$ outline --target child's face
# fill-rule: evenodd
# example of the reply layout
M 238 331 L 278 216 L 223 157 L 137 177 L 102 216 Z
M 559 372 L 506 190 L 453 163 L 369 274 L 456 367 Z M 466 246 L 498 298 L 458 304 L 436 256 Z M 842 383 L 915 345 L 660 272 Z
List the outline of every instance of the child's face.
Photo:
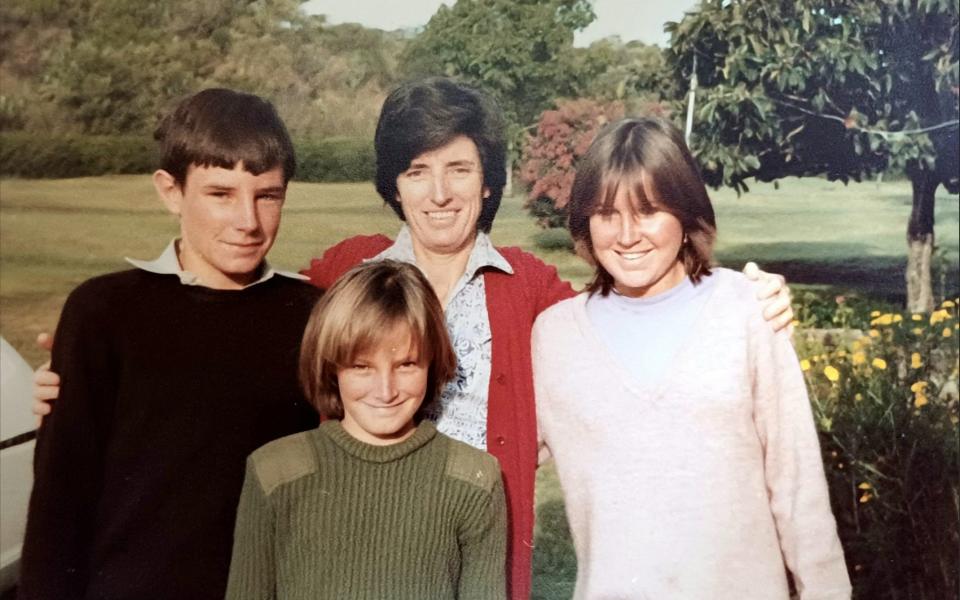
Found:
M 337 375 L 341 400 L 344 412 L 342 423 L 343 429 L 358 440 L 375 445 L 388 445 L 402 441 L 411 435 L 415 429 L 414 416 L 421 405 L 427 388 L 429 365 L 421 359 L 421 354 L 411 338 L 409 327 L 405 324 L 398 324 L 389 329 L 376 345 L 358 354 L 348 366 L 338 369 Z
M 193 273 L 208 287 L 223 289 L 239 288 L 254 281 L 259 269 L 277 234 L 286 190 L 282 168 L 278 167 L 255 176 L 239 164 L 232 168 L 190 166 L 183 186 L 171 185 L 166 172 L 158 171 L 154 178 L 169 210 L 180 217 L 181 237 L 179 258 L 184 269 Z

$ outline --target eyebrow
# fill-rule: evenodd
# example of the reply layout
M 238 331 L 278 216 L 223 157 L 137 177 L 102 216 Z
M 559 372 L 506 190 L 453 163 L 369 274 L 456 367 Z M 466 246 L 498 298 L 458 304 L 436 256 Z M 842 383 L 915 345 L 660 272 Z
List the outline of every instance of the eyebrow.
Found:
M 287 188 L 280 186 L 271 187 L 258 189 L 257 188 L 256 192 L 261 194 L 265 193 L 278 194 L 284 194 Z
M 445 163 L 444 162 L 444 167 L 457 166 L 466 166 L 475 167 L 479 163 L 471 159 L 458 159 Z M 406 170 L 411 170 L 421 168 L 427 168 L 430 166 L 425 162 L 412 161 L 410 165 Z

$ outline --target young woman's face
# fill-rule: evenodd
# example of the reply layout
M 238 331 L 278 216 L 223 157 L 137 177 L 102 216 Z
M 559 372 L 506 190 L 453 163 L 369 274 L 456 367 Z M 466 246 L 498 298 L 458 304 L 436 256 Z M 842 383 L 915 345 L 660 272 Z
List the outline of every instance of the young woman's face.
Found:
M 414 416 L 423 402 L 427 387 L 429 365 L 421 359 L 421 354 L 411 338 L 409 327 L 405 324 L 398 324 L 389 329 L 375 346 L 357 355 L 350 364 L 336 371 L 344 411 L 342 427 L 356 439 L 373 445 L 386 445 L 400 442 L 412 435 L 415 428 Z
M 623 295 L 633 297 L 644 297 L 656 295 L 668 290 L 680 283 L 686 274 L 682 263 L 678 258 L 683 239 L 683 226 L 677 218 L 663 209 L 644 214 L 631 198 L 627 186 L 620 186 L 611 209 L 601 209 L 590 217 L 589 226 L 595 258 L 614 279 L 616 290 Z

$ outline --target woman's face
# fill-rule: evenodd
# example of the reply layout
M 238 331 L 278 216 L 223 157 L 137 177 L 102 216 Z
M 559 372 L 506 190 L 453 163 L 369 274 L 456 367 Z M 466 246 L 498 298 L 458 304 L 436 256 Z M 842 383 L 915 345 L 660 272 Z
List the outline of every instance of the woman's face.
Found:
M 375 445 L 386 445 L 402 441 L 411 435 L 415 429 L 414 416 L 423 402 L 427 387 L 429 365 L 423 360 L 406 324 L 397 324 L 388 330 L 375 346 L 359 353 L 347 366 L 338 369 L 337 378 L 344 415 L 342 422 L 344 430 L 358 440 Z
M 683 228 L 678 218 L 663 210 L 655 210 L 644 214 L 630 197 L 629 186 L 624 185 L 619 188 L 612 207 L 606 210 L 602 207 L 589 218 L 590 232 L 595 259 L 614 279 L 616 290 L 623 295 L 633 297 L 648 297 L 667 291 L 681 282 L 686 275 L 683 263 L 677 258 L 683 242 Z M 648 192 L 648 197 L 655 197 Z

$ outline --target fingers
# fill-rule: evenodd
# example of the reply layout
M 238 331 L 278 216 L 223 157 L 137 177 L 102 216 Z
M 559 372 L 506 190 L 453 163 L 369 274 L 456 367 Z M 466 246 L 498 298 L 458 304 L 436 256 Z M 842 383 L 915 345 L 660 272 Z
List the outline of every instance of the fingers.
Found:
M 751 281 L 756 281 L 759 279 L 761 271 L 756 263 L 751 261 L 745 264 L 743 271 L 744 275 Z
M 37 336 L 36 341 L 37 346 L 49 352 L 52 350 L 54 336 L 46 332 L 42 332 Z
M 765 302 L 763 310 L 763 315 L 766 320 L 770 322 L 775 331 L 785 330 L 792 335 L 793 328 L 792 324 L 794 317 L 789 290 L 789 288 L 781 287 Z
M 55 373 L 50 370 L 50 363 L 46 362 L 35 371 L 33 377 L 32 395 L 34 402 L 32 408 L 32 412 L 41 417 L 50 413 L 51 409 L 49 403 L 57 398 L 59 394 L 60 377 Z
M 766 301 L 778 296 L 785 297 L 785 301 L 789 304 L 789 289 L 785 284 L 785 280 L 783 276 L 759 271 L 757 283 L 755 286 L 757 298 L 762 301 Z

